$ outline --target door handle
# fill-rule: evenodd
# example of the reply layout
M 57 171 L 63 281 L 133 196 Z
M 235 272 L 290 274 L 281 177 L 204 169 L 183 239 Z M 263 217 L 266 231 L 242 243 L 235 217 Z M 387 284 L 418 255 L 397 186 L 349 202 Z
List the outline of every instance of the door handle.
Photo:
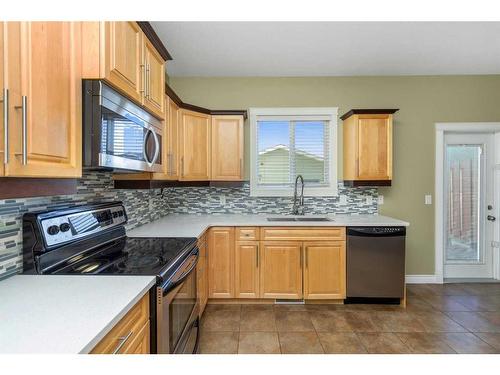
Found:
M 256 247 L 256 265 L 258 269 L 259 266 L 259 244 L 257 244 Z
M 496 217 L 491 215 L 488 215 L 487 218 L 487 220 L 492 222 L 496 221 Z

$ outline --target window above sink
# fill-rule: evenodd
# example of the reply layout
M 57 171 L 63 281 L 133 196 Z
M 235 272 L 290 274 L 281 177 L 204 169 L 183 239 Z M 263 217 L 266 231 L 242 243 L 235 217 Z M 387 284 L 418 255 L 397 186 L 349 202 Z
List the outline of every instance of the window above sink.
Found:
M 337 108 L 326 108 L 250 108 L 251 140 L 251 158 L 250 190 L 251 196 L 292 196 L 294 184 L 297 175 L 302 175 L 305 181 L 305 196 L 337 196 Z

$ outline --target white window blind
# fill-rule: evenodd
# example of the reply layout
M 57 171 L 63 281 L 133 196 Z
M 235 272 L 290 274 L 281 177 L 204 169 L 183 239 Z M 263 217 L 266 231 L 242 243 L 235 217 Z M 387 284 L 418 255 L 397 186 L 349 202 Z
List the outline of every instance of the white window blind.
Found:
M 332 195 L 336 194 L 336 176 L 333 176 L 332 170 L 332 159 L 336 152 L 333 148 L 333 143 L 332 122 L 337 119 L 330 114 L 302 114 L 298 113 L 289 115 L 285 114 L 265 114 L 253 116 L 253 130 L 252 149 L 253 147 L 251 186 L 254 195 L 267 195 L 266 192 L 273 196 L 288 195 L 293 187 L 297 175 L 302 175 L 305 181 L 306 188 L 310 193 L 316 188 L 326 195 Z M 328 194 L 324 189 L 329 189 L 332 194 Z

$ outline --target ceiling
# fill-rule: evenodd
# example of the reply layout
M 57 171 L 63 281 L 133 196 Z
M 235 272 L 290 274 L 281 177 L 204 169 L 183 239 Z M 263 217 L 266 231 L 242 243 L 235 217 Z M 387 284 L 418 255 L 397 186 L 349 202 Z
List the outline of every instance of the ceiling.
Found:
M 167 64 L 168 75 L 175 76 L 348 76 L 371 75 L 441 75 L 464 74 L 500 74 L 500 22 L 151 22 L 153 27 L 174 59 Z

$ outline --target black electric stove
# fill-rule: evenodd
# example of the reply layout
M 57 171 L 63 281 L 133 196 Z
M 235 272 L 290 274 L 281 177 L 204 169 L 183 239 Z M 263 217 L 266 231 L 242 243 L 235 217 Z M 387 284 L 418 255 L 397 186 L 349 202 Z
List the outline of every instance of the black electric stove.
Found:
M 23 243 L 24 273 L 55 274 L 107 274 L 150 275 L 157 276 L 159 284 L 167 280 L 196 246 L 196 238 L 132 238 L 125 235 L 124 225 L 128 219 L 125 210 L 120 202 L 96 204 L 63 209 L 25 214 L 23 218 Z
M 113 202 L 31 213 L 23 215 L 23 272 L 28 274 L 71 275 L 155 275 L 158 283 L 150 294 L 150 347 L 152 353 L 197 353 L 199 332 L 197 280 L 196 268 L 199 257 L 196 238 L 135 238 L 127 237 L 124 225 L 127 221 L 127 214 L 121 202 Z

